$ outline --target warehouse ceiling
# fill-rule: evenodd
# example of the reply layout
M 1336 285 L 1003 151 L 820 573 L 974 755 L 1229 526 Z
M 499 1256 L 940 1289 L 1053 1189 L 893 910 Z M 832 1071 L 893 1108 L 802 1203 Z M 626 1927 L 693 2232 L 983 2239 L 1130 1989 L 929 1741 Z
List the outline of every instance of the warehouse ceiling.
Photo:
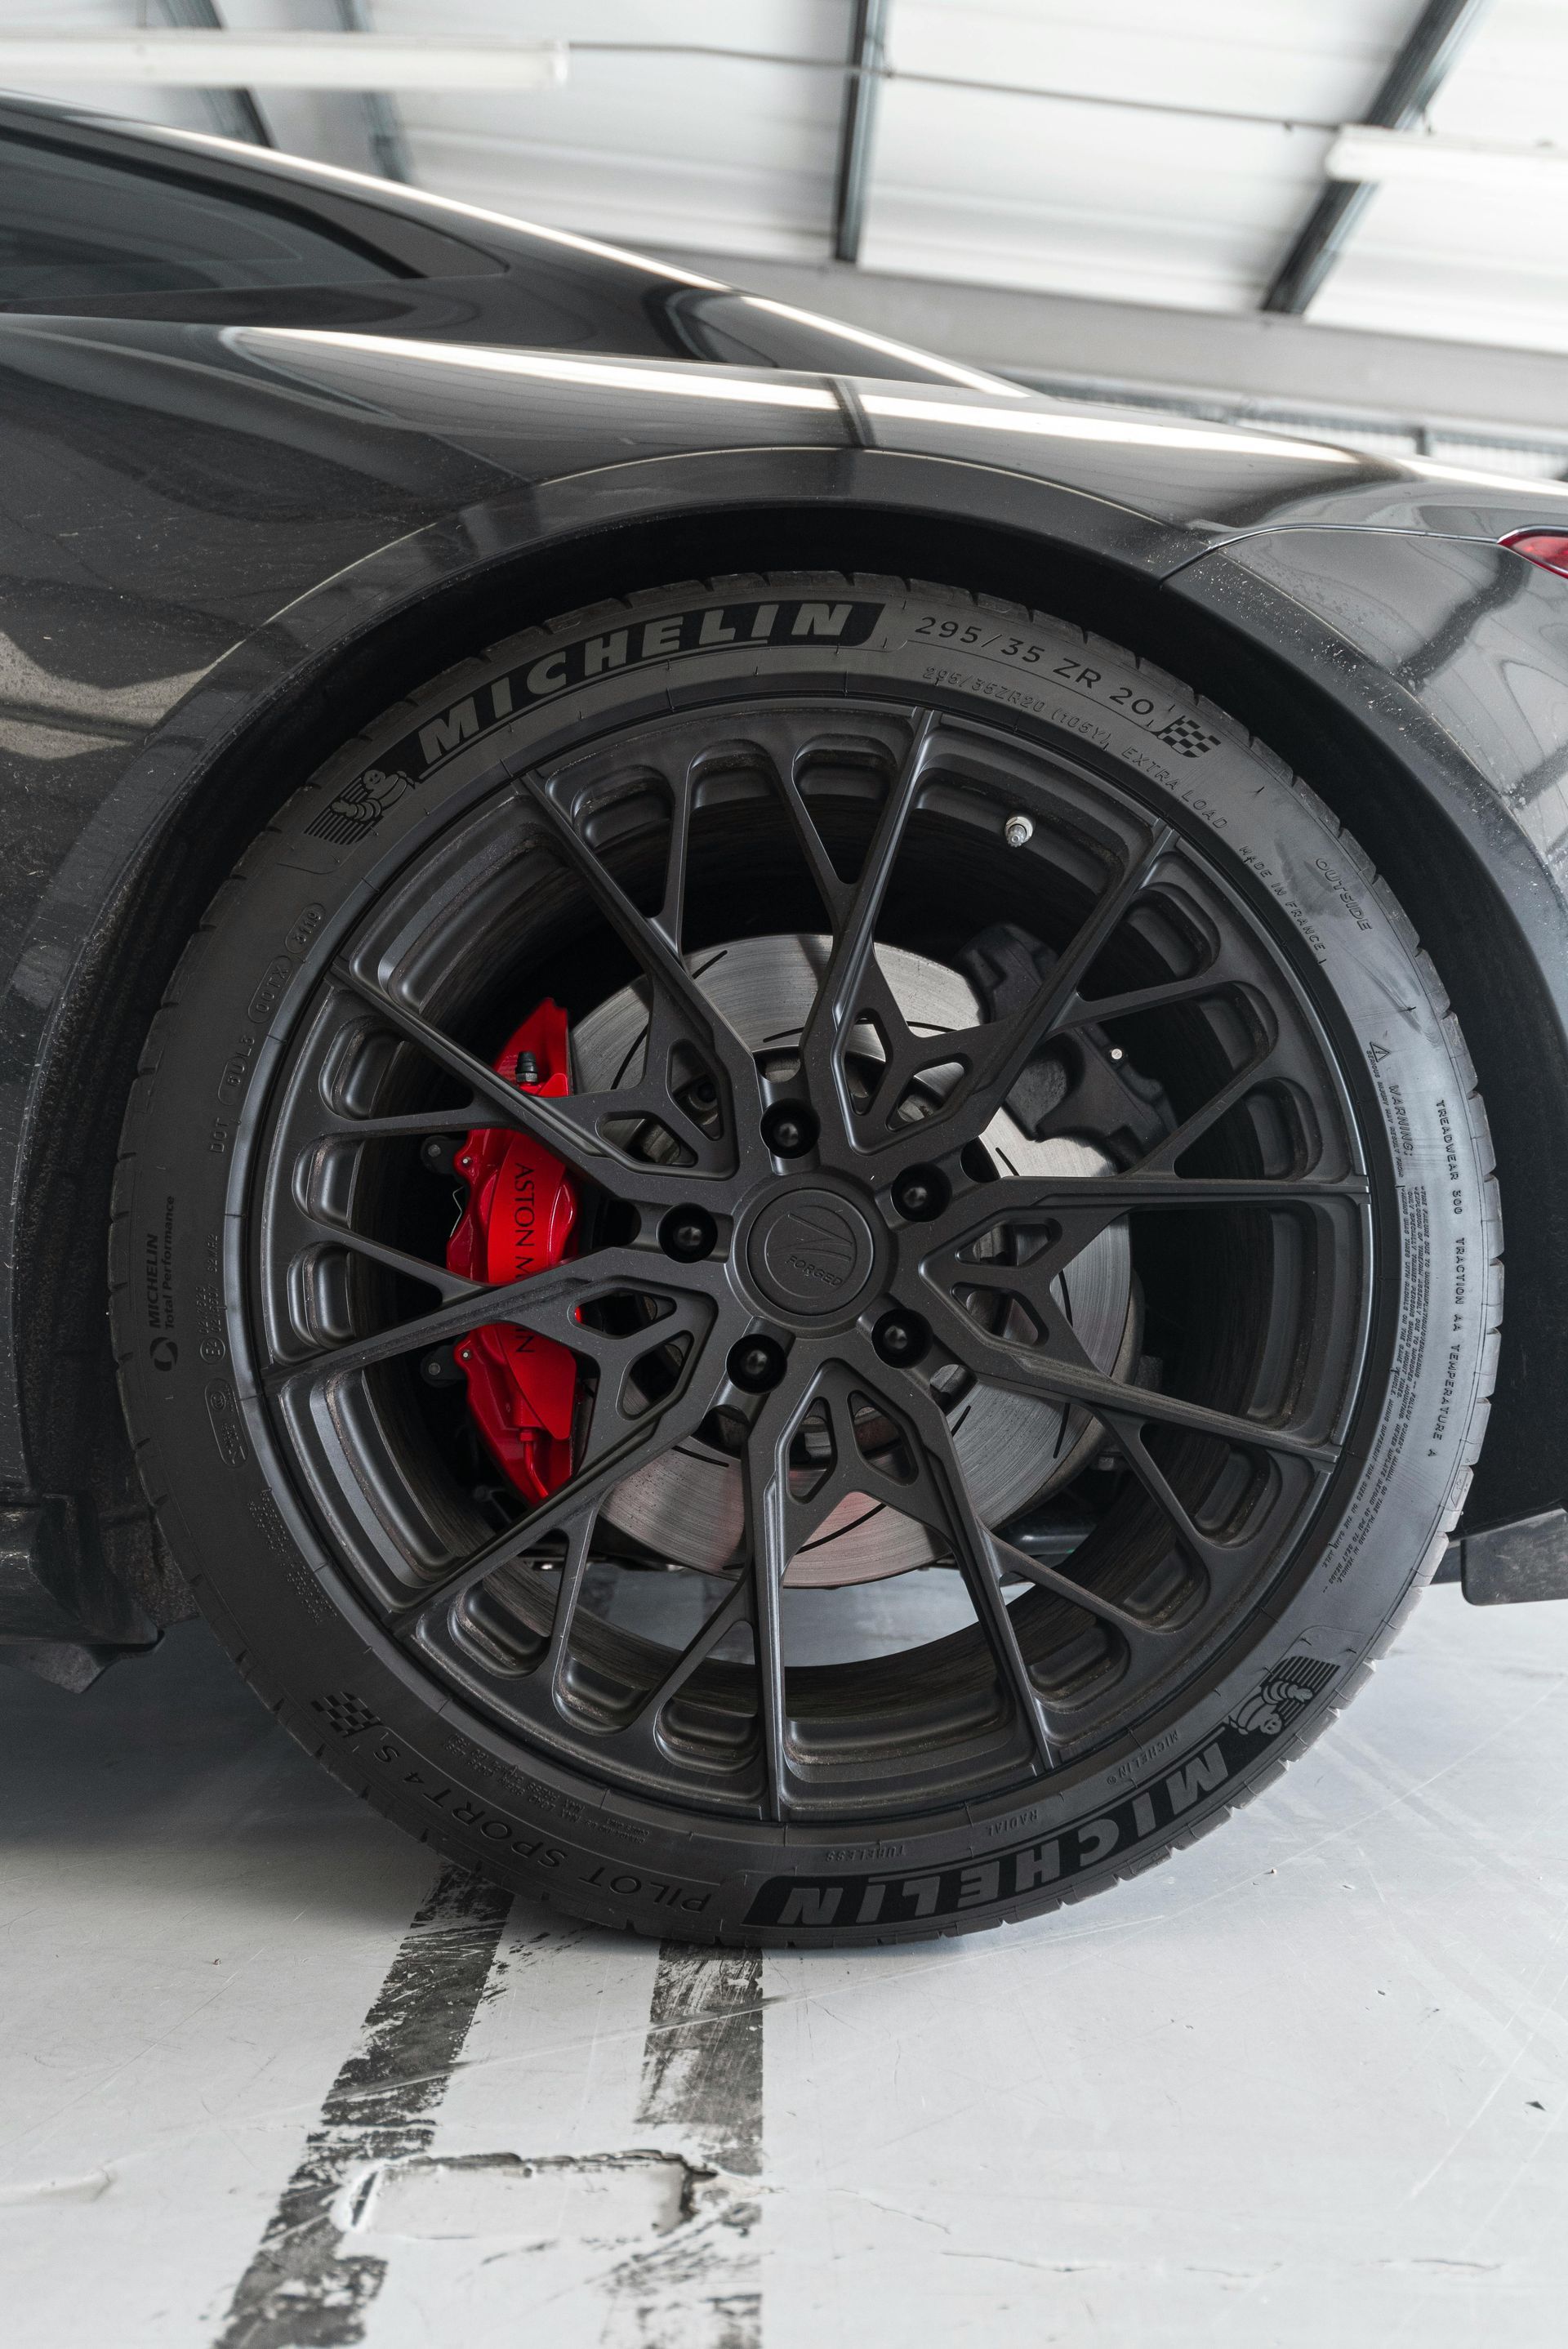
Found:
M 745 276 L 834 263 L 877 283 L 925 281 L 1184 314 L 1215 322 L 1305 314 L 1314 326 L 1568 355 L 1568 161 L 1507 152 L 1555 146 L 1568 114 L 1568 5 L 1558 0 L 0 0 L 0 82 L 7 40 L 32 32 L 94 37 L 139 26 L 343 34 L 430 41 L 562 44 L 555 78 L 534 89 L 405 86 L 384 97 L 282 88 L 212 92 L 82 78 L 27 87 L 82 105 L 249 136 L 361 169 L 388 170 L 449 196 L 666 252 L 702 254 Z M 1343 125 L 1389 125 L 1398 175 L 1357 188 L 1325 175 Z

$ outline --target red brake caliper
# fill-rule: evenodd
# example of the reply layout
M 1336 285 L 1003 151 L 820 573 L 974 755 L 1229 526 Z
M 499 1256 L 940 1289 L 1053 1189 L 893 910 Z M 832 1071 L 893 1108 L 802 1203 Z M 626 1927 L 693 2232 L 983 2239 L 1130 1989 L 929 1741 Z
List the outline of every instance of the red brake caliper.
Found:
M 493 1284 L 512 1282 L 559 1263 L 572 1252 L 578 1198 L 562 1163 L 535 1140 L 511 1129 L 475 1128 L 456 1155 L 456 1169 L 468 1184 L 468 1199 L 446 1249 L 449 1270 Z M 481 1325 L 456 1344 L 456 1359 L 467 1377 L 469 1405 L 490 1451 L 511 1482 L 531 1502 L 540 1502 L 569 1478 L 577 1364 L 570 1349 L 512 1324 Z M 494 1062 L 496 1071 L 528 1092 L 558 1097 L 570 1092 L 566 1013 L 546 999 L 519 1027 Z

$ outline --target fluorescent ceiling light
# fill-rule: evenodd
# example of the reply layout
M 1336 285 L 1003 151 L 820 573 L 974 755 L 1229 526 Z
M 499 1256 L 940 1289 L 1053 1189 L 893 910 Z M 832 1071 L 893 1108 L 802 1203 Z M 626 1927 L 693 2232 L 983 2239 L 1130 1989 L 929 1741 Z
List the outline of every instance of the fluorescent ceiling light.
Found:
M 866 390 L 861 394 L 861 405 L 868 415 L 932 424 L 957 425 L 1037 437 L 1106 443 L 1116 446 L 1204 451 L 1230 455 L 1259 455 L 1327 465 L 1354 465 L 1363 460 L 1352 453 L 1319 443 L 1296 441 L 1274 435 L 1185 425 L 1132 422 L 1033 409 L 1026 411 L 974 406 L 938 398 L 920 399 Z
M 461 41 L 352 33 L 246 33 L 198 29 L 164 31 L 0 36 L 0 86 L 127 84 L 211 88 L 340 88 L 359 92 L 406 89 L 519 90 L 556 87 L 567 78 L 566 45 Z
M 247 327 L 225 330 L 236 347 L 265 356 L 278 347 L 331 348 L 408 360 L 423 366 L 444 366 L 577 386 L 806 409 L 835 411 L 840 403 L 825 389 L 778 380 L 748 378 L 729 368 L 707 373 L 676 361 L 665 367 L 570 358 L 483 347 L 467 347 L 320 330 Z
M 1439 133 L 1398 131 L 1367 126 L 1347 126 L 1339 131 L 1325 162 L 1326 174 L 1336 181 L 1377 183 L 1397 180 L 1522 193 L 1553 192 L 1568 196 L 1568 147 L 1532 146 Z
M 1430 460 L 1409 458 L 1398 460 L 1408 471 L 1433 481 L 1505 493 L 1521 502 L 1532 502 L 1540 498 L 1568 498 L 1568 482 L 1530 476 L 1476 471 Z

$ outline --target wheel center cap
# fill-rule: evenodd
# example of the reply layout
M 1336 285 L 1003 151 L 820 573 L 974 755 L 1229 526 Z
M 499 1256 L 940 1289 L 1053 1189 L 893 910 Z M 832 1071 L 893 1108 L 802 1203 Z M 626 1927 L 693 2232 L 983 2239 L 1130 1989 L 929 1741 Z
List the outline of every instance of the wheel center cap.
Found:
M 753 1280 L 767 1298 L 792 1317 L 841 1313 L 856 1299 L 870 1280 L 875 1262 L 875 1243 L 870 1222 L 849 1199 L 825 1189 L 803 1186 L 766 1204 L 757 1217 L 747 1244 L 747 1259 Z

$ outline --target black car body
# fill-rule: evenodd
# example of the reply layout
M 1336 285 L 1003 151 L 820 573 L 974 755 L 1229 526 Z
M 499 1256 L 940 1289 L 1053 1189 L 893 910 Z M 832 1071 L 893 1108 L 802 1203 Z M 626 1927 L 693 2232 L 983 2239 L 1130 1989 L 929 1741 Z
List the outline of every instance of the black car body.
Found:
M 1510 1291 L 1495 1409 L 1465 1522 L 1474 1585 L 1551 1547 L 1563 1523 L 1559 1422 L 1568 1375 L 1568 585 L 1501 542 L 1568 523 L 1568 488 L 1365 456 L 1280 436 L 1037 398 L 603 247 L 221 141 L 131 129 L 14 101 L 0 111 L 0 392 L 5 434 L 0 953 L 6 978 L 0 1153 L 6 1224 L 0 1299 L 0 1635 L 7 1658 L 75 1687 L 185 1609 L 137 1485 L 105 1335 L 103 1248 L 119 1120 L 149 1021 L 201 909 L 326 730 L 346 740 L 380 702 L 387 668 L 461 649 L 498 605 L 542 616 L 645 584 L 745 571 L 763 543 L 772 561 L 973 582 L 1096 628 L 1178 671 L 1277 746 L 1372 853 L 1439 962 L 1489 1101 L 1508 1231 Z M 1017 688 L 1092 742 L 1099 678 L 1088 656 Z M 484 730 L 490 713 L 459 701 L 444 721 L 454 741 Z

